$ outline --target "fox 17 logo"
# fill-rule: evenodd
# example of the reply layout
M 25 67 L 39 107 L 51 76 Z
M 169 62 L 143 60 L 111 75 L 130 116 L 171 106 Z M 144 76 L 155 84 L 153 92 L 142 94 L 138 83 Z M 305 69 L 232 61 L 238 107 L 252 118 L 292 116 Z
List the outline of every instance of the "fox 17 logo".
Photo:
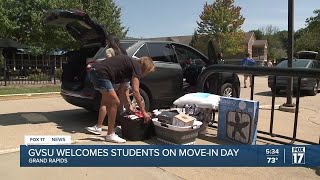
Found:
M 292 164 L 305 164 L 305 147 L 292 147 Z

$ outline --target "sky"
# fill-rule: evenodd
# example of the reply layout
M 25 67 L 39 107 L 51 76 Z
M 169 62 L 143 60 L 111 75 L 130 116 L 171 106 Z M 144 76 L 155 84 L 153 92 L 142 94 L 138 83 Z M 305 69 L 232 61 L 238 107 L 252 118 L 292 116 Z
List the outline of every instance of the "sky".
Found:
M 203 6 L 207 1 L 210 5 L 215 0 L 113 0 L 121 9 L 121 19 L 123 26 L 129 28 L 128 37 L 144 38 L 159 37 L 175 36 L 192 35 L 197 28 L 197 24 L 196 22 L 200 20 L 199 16 L 203 10 Z M 287 30 L 288 15 L 288 0 L 235 0 L 235 4 L 242 8 L 241 13 L 245 19 L 242 29 L 246 31 L 258 29 L 271 25 L 275 26 L 281 30 Z M 295 11 L 294 20 L 294 24 L 295 30 L 305 27 L 305 20 L 314 15 L 313 11 L 316 9 L 320 9 L 320 0 L 294 0 Z

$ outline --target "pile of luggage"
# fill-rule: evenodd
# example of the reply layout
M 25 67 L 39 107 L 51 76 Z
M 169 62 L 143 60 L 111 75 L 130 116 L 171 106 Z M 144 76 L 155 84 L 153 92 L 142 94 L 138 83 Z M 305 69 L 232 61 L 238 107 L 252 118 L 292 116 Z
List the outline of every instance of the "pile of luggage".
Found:
M 194 93 L 183 96 L 174 102 L 175 108 L 154 110 L 151 115 L 153 120 L 145 123 L 142 114 L 139 112 L 122 116 L 121 124 L 122 134 L 126 139 L 133 140 L 145 140 L 155 136 L 160 141 L 165 143 L 182 145 L 193 144 L 198 136 L 200 131 L 205 131 L 205 130 L 211 118 L 212 120 L 213 111 L 219 106 L 217 104 L 219 96 L 202 93 Z
M 152 120 L 155 127 L 155 133 L 158 140 L 166 143 L 173 144 L 193 144 L 198 136 L 200 128 L 203 123 L 199 121 L 194 117 L 185 113 L 185 108 L 173 108 L 175 109 L 163 110 L 158 110 L 154 111 L 155 116 Z

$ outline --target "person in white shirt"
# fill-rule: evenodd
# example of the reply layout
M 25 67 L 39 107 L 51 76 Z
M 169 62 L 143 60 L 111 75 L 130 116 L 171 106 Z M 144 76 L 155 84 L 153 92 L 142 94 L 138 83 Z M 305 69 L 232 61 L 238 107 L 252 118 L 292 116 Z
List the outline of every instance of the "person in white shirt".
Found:
M 267 60 L 267 67 L 273 67 L 273 63 L 269 60 Z

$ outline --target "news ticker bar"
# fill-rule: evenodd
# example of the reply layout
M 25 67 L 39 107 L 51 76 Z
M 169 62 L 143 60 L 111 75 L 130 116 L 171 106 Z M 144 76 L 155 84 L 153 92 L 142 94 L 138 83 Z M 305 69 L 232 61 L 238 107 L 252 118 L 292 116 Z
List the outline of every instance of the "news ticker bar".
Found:
M 315 167 L 320 166 L 320 145 L 293 146 L 285 145 L 258 145 L 254 146 L 248 145 L 204 145 L 186 146 L 152 145 L 30 145 L 32 146 L 20 145 L 20 166 L 23 167 L 298 167 Z

